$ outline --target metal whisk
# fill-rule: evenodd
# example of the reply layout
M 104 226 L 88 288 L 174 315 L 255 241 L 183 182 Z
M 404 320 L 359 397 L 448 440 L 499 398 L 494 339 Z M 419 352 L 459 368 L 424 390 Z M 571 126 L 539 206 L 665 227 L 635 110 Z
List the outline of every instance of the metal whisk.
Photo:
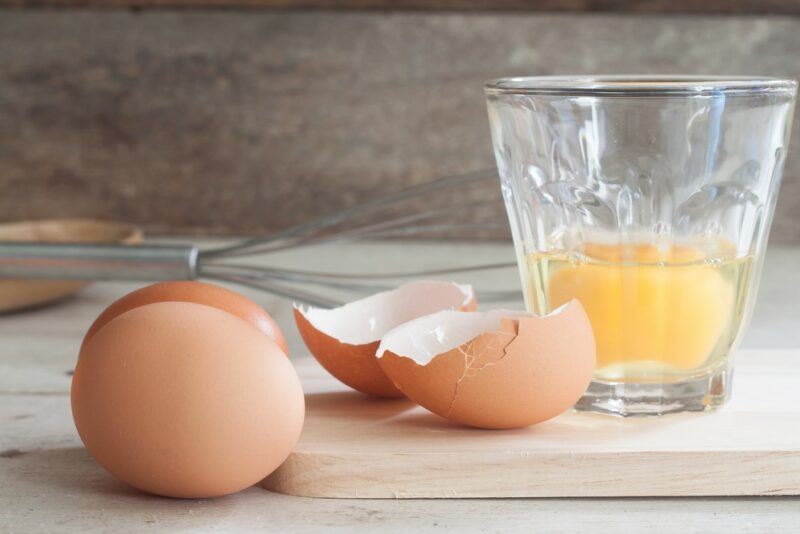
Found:
M 306 246 L 361 239 L 440 237 L 455 234 L 470 236 L 478 232 L 505 230 L 506 223 L 476 221 L 474 213 L 492 206 L 485 193 L 490 184 L 496 192 L 496 172 L 487 170 L 447 177 L 405 189 L 264 237 L 249 239 L 230 245 L 201 249 L 193 245 L 174 245 L 150 244 L 133 246 L 88 244 L 0 242 L 0 278 L 27 278 L 148 281 L 209 279 L 247 286 L 315 306 L 334 307 L 344 302 L 311 288 L 346 290 L 363 293 L 388 289 L 393 281 L 514 267 L 513 261 L 397 272 L 361 273 L 342 273 L 281 268 L 242 262 L 243 257 L 262 256 Z M 478 295 L 483 300 L 509 300 L 518 297 L 519 291 L 489 291 Z M 408 213 L 408 204 L 429 202 L 439 198 L 437 206 Z M 454 194 L 468 199 L 458 202 L 451 202 Z

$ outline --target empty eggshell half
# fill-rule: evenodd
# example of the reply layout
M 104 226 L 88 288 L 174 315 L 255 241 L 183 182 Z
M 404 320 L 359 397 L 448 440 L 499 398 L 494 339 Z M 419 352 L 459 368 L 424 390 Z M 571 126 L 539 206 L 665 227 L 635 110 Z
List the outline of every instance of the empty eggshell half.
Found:
M 469 313 L 450 311 L 436 313 L 410 321 L 385 334 L 377 352 L 378 362 L 385 373 L 404 394 L 430 411 L 456 422 L 481 428 L 504 429 L 529 426 L 549 419 L 572 407 L 588 387 L 595 362 L 595 343 L 589 319 L 578 301 L 573 300 L 546 316 L 501 310 Z
M 384 374 L 375 357 L 382 336 L 391 329 L 412 319 L 443 310 L 475 310 L 476 303 L 472 286 L 447 282 L 422 281 L 405 284 L 393 290 L 380 293 L 349 303 L 335 309 L 303 308 L 295 306 L 294 313 L 299 332 L 311 353 L 329 373 L 350 387 L 366 394 L 385 397 L 402 397 L 403 395 Z

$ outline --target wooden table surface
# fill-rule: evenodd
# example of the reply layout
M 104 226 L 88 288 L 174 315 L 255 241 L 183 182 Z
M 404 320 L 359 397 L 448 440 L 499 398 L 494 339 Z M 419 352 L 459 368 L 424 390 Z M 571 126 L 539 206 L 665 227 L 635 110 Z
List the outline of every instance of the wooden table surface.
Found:
M 0 532 L 86 532 L 211 531 L 338 532 L 371 531 L 389 532 L 468 531 L 492 532 L 531 531 L 542 528 L 572 532 L 635 532 L 648 528 L 663 532 L 789 532 L 800 523 L 800 499 L 791 497 L 635 499 L 355 500 L 301 498 L 275 494 L 256 487 L 228 497 L 210 500 L 177 500 L 149 496 L 128 488 L 107 475 L 85 452 L 75 432 L 69 408 L 69 382 L 81 337 L 93 318 L 111 301 L 138 284 L 108 283 L 93 286 L 75 298 L 51 307 L 0 317 Z M 768 255 L 760 295 L 753 322 L 742 346 L 775 349 L 800 347 L 800 317 L 796 303 L 800 300 L 800 249 L 771 248 Z M 362 244 L 337 247 L 335 255 L 324 255 L 330 268 L 367 270 L 373 263 L 398 265 L 410 261 L 419 266 L 436 266 L 446 259 L 466 263 L 512 257 L 508 246 Z M 266 295 L 245 291 L 272 312 L 286 332 L 293 355 L 305 354 L 291 321 L 289 302 Z M 325 250 L 305 250 L 288 253 L 271 261 L 281 264 L 305 266 Z M 516 273 L 508 272 L 499 275 L 512 286 L 517 283 Z M 480 285 L 487 277 L 470 276 Z

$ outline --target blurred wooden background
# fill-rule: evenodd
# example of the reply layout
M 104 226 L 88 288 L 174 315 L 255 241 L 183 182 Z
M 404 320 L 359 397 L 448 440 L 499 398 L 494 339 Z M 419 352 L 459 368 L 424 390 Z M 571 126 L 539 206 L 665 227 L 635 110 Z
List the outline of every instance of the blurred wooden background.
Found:
M 633 13 L 722 13 L 797 14 L 800 10 L 797 0 L 705 0 L 701 2 L 694 0 L 0 0 L 0 4 L 23 7 L 48 6 L 75 7 L 93 6 L 98 7 L 174 7 L 189 8 L 206 7 L 239 8 L 246 7 L 280 9 L 395 9 L 440 10 L 504 10 L 588 12 L 603 11 Z
M 383 192 L 444 175 L 493 167 L 482 87 L 484 79 L 519 74 L 609 73 L 744 74 L 800 77 L 800 8 L 797 1 L 672 2 L 564 0 L 483 0 L 345 0 L 238 0 L 0 1 L 0 90 L 0 220 L 57 216 L 87 216 L 127 220 L 143 224 L 152 234 L 262 234 L 357 202 Z M 798 119 L 772 236 L 775 242 L 800 242 L 800 123 Z M 338 6 L 384 9 L 304 9 L 297 6 Z

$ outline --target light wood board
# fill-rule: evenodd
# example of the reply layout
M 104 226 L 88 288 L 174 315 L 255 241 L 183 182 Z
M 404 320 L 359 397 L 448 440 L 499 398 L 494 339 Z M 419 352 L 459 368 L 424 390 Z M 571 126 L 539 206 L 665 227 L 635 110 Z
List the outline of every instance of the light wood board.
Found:
M 292 495 L 351 498 L 568 497 L 775 495 L 800 495 L 800 351 L 742 351 L 736 358 L 733 400 L 721 410 L 709 413 L 672 415 L 660 418 L 625 419 L 593 414 L 570 412 L 531 428 L 508 431 L 488 431 L 457 426 L 405 400 L 376 400 L 351 391 L 332 378 L 310 357 L 296 362 L 306 392 L 307 412 L 304 432 L 292 456 L 263 483 L 269 490 Z

